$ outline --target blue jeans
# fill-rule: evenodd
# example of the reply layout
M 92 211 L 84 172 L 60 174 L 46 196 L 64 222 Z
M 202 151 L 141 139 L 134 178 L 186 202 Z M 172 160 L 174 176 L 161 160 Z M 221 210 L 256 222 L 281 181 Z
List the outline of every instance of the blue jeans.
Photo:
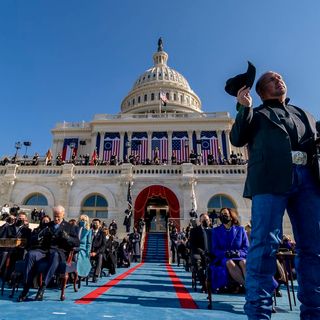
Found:
M 273 194 L 263 194 L 254 196 L 252 200 L 252 221 L 251 242 L 247 258 L 246 293 L 246 303 L 244 308 L 249 320 L 271 319 L 272 298 L 275 285 L 272 277 L 276 271 L 276 253 L 282 234 L 282 222 L 285 209 L 287 210 L 291 222 L 296 243 L 296 259 L 295 263 L 298 283 L 298 298 L 301 303 L 300 313 L 303 320 L 309 320 L 320 319 L 320 186 L 312 175 L 308 167 L 295 165 L 293 171 L 293 183 L 291 188 L 288 192 L 279 195 Z

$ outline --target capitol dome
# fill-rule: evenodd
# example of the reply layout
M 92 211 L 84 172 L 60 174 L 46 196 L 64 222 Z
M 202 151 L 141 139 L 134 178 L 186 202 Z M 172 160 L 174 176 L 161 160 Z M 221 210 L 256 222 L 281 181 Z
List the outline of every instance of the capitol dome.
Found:
M 162 39 L 160 38 L 158 42 L 158 50 L 153 56 L 154 66 L 144 72 L 135 82 L 132 89 L 124 99 L 121 104 L 121 113 L 157 113 L 161 112 L 176 113 L 201 113 L 201 102 L 199 98 L 191 88 L 187 80 L 178 72 L 167 65 L 168 55 L 163 49 Z M 161 95 L 163 100 L 167 100 L 165 106 L 161 101 L 160 97 Z

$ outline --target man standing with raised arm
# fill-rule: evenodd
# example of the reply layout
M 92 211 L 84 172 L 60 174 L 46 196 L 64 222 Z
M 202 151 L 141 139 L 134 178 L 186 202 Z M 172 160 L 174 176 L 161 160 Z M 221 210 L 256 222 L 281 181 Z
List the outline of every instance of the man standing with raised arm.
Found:
M 272 278 L 276 269 L 276 253 L 282 234 L 282 223 L 285 210 L 288 212 L 292 225 L 297 248 L 296 267 L 299 287 L 298 292 L 298 297 L 301 302 L 301 319 L 315 320 L 320 318 L 320 185 L 313 161 L 316 151 L 316 141 L 317 137 L 316 122 L 311 115 L 299 108 L 288 104 L 286 84 L 280 74 L 269 71 L 262 75 L 256 85 L 256 90 L 262 101 L 261 106 L 252 109 L 252 100 L 249 87 L 243 86 L 237 93 L 238 107 L 238 113 L 230 135 L 231 143 L 237 147 L 248 146 L 249 158 L 247 177 L 243 196 L 252 199 L 252 220 L 251 243 L 247 259 L 246 298 L 245 311 L 249 319 L 271 319 L 272 298 L 275 285 Z

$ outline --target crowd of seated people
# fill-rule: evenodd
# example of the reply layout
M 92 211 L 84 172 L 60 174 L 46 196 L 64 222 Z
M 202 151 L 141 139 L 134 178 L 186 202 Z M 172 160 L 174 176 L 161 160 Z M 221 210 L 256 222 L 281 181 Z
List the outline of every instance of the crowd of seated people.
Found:
M 117 268 L 130 266 L 131 262 L 140 262 L 141 256 L 141 236 L 144 223 L 141 218 L 137 224 L 121 242 L 117 235 L 117 223 L 113 219 L 109 225 L 97 218 L 90 220 L 87 215 L 81 214 L 78 219 L 65 220 L 65 209 L 61 206 L 53 207 L 53 220 L 46 214 L 39 221 L 39 225 L 31 231 L 27 214 L 23 212 L 19 212 L 10 215 L 10 210 L 3 210 L 8 213 L 5 217 L 5 222 L 0 228 L 0 239 L 23 239 L 23 245 L 7 251 L 1 246 L 0 251 L 0 277 L 6 282 L 10 281 L 10 276 L 13 272 L 17 261 L 24 261 L 23 289 L 18 298 L 20 302 L 26 300 L 37 276 L 41 264 L 46 264 L 46 268 L 42 272 L 38 289 L 35 299 L 39 301 L 43 300 L 47 287 L 56 282 L 56 271 L 61 263 L 65 263 L 72 252 L 76 266 L 77 276 L 80 281 L 92 276 L 92 282 L 96 283 L 103 274 L 107 276 L 116 274 Z M 9 254 L 10 258 L 9 266 L 7 264 Z M 102 269 L 108 270 L 105 274 Z
M 186 271 L 191 272 L 192 279 L 201 285 L 201 291 L 207 292 L 208 288 L 206 287 L 209 283 L 211 291 L 218 293 L 226 293 L 241 294 L 245 293 L 246 259 L 247 254 L 250 244 L 250 239 L 251 223 L 247 223 L 245 227 L 241 226 L 236 210 L 228 208 L 222 208 L 218 213 L 202 214 L 199 216 L 199 220 L 192 218 L 187 228 L 179 229 L 171 219 L 168 225 L 170 235 L 171 261 L 179 265 L 183 265 Z M 281 264 L 277 260 L 277 271 L 274 277 L 274 281 L 278 283 L 275 293 L 278 296 L 282 296 L 280 289 L 280 285 L 284 283 L 286 277 L 288 278 L 289 274 L 285 275 L 285 272 Z M 284 235 L 282 241 L 279 246 L 279 252 L 294 252 L 295 247 L 295 243 L 288 235 Z M 291 267 L 293 276 L 295 277 L 294 263 Z
M 15 215 L 11 214 L 6 217 L 5 222 L 0 228 L 0 239 L 12 239 L 13 241 L 16 239 L 23 239 L 23 243 L 19 243 L 15 249 L 11 248 L 13 247 L 12 242 L 9 244 L 1 246 L 0 251 L 0 274 L 3 280 L 7 280 L 13 270 L 15 266 L 15 262 L 19 260 L 23 259 L 25 252 L 30 246 L 31 234 L 31 230 L 28 225 L 28 218 L 26 213 L 21 211 Z
M 11 250 L 0 248 L 0 276 L 8 280 L 15 267 L 17 261 L 24 259 L 25 263 L 25 270 L 23 280 L 23 289 L 17 301 L 24 301 L 28 296 L 30 290 L 33 286 L 38 263 L 44 261 L 48 264 L 46 270 L 42 275 L 42 281 L 39 285 L 35 300 L 43 300 L 45 291 L 54 277 L 59 264 L 67 259 L 71 251 L 76 252 L 78 276 L 82 279 L 88 278 L 91 274 L 93 282 L 98 282 L 105 268 L 108 276 L 116 274 L 117 268 L 130 267 L 132 262 L 140 262 L 141 256 L 141 240 L 144 223 L 142 218 L 123 239 L 119 240 L 117 233 L 117 223 L 113 219 L 109 225 L 97 218 L 90 220 L 88 216 L 81 214 L 78 219 L 71 219 L 67 222 L 64 218 L 65 214 L 63 206 L 53 207 L 53 220 L 45 214 L 39 222 L 39 226 L 31 231 L 27 214 L 19 210 L 12 215 L 5 204 L 6 222 L 0 228 L 0 239 L 24 239 L 23 245 Z M 191 271 L 194 279 L 200 283 L 202 291 L 207 292 L 208 279 L 212 290 L 218 293 L 241 293 L 245 292 L 246 258 L 249 245 L 250 223 L 245 228 L 240 225 L 238 214 L 234 209 L 222 208 L 219 213 L 213 215 L 204 213 L 199 216 L 199 224 L 192 220 L 188 226 L 180 230 L 173 220 L 169 220 L 168 225 L 170 234 L 172 263 L 184 266 L 186 271 Z M 284 235 L 279 250 L 294 252 L 295 248 L 295 243 L 288 235 Z M 283 283 L 285 277 L 283 268 L 279 264 L 277 272 L 274 277 L 279 284 Z M 9 255 L 10 263 L 6 263 Z
M 199 216 L 199 223 L 195 223 L 195 218 L 191 217 L 189 225 L 184 229 L 179 232 L 172 221 L 169 222 L 171 245 L 171 251 L 172 263 L 175 263 L 176 257 L 179 266 L 182 259 L 185 270 L 191 272 L 194 288 L 194 282 L 199 282 L 202 292 L 208 292 L 208 283 L 212 290 L 216 292 L 240 293 L 244 292 L 245 274 L 245 262 L 249 244 L 247 236 L 244 227 L 240 226 L 237 214 L 235 210 L 227 208 L 222 208 L 218 214 L 209 214 L 204 213 Z
M 24 274 L 24 287 L 17 301 L 23 301 L 27 298 L 30 288 L 32 287 L 35 269 L 37 264 L 41 262 L 47 262 L 47 267 L 44 273 L 37 293 L 35 299 L 39 301 L 43 300 L 44 294 L 47 287 L 51 281 L 60 264 L 61 263 L 65 263 L 70 252 L 76 248 L 79 248 L 80 244 L 78 229 L 64 220 L 65 210 L 62 206 L 53 207 L 53 220 L 48 223 L 41 221 L 40 231 L 32 233 L 30 249 L 27 252 L 24 259 L 26 267 Z

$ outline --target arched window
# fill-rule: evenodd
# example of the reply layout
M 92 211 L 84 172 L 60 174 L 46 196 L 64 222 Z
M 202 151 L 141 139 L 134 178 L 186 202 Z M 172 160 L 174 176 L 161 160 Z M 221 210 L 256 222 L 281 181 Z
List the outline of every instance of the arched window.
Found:
M 48 206 L 48 202 L 46 197 L 43 195 L 39 193 L 35 193 L 27 197 L 23 204 L 25 205 L 32 206 Z
M 219 194 L 214 196 L 209 200 L 208 205 L 208 213 L 210 213 L 214 210 L 217 212 L 219 212 L 221 208 L 225 207 L 229 208 L 233 208 L 236 209 L 236 206 L 234 202 L 228 197 L 225 195 Z
M 91 218 L 108 218 L 108 203 L 106 199 L 102 196 L 97 194 L 93 195 L 91 195 L 86 198 L 83 202 L 82 208 L 81 209 L 81 213 L 87 215 Z

